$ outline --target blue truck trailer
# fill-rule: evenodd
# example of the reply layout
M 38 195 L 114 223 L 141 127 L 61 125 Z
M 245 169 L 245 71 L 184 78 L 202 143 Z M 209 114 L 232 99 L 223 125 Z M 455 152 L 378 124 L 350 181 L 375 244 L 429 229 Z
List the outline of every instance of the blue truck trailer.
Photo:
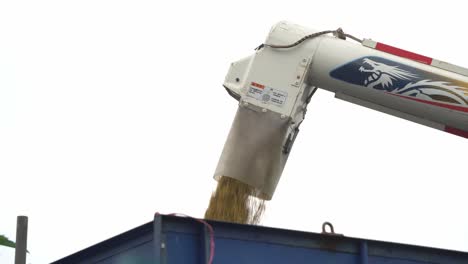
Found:
M 456 251 L 348 237 L 331 233 L 313 233 L 249 225 L 212 221 L 207 221 L 210 227 L 191 218 L 186 217 L 156 214 L 153 221 L 63 258 L 52 263 L 55 264 L 151 264 L 209 264 L 210 254 L 214 253 L 213 264 L 256 264 L 260 263 L 277 264 L 309 264 L 313 263 L 326 264 L 445 264 L 468 264 L 468 253 Z

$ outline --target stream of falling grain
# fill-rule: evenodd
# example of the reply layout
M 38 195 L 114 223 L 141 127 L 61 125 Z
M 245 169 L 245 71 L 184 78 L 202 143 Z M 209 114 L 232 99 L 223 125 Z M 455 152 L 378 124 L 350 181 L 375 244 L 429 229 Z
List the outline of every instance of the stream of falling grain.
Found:
M 228 177 L 222 177 L 219 181 L 216 189 L 213 193 L 210 200 L 209 205 L 205 213 L 205 219 L 207 219 L 245 224 L 258 224 L 265 209 L 265 200 L 254 197 L 255 190 L 246 184 Z

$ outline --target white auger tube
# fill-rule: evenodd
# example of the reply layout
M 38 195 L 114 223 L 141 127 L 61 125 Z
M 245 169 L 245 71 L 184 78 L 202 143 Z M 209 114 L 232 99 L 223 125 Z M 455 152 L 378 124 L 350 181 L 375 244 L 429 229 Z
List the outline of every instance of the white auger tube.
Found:
M 337 98 L 464 137 L 468 137 L 468 70 L 463 68 L 368 40 L 360 43 L 325 34 L 308 39 L 290 48 L 271 47 L 294 43 L 300 39 L 317 31 L 286 22 L 281 22 L 273 27 L 264 45 L 251 56 L 232 63 L 223 85 L 232 96 L 239 100 L 239 107 L 215 172 L 215 178 L 226 176 L 236 179 L 256 188 L 258 197 L 268 200 L 272 198 L 300 125 L 304 117 L 307 105 L 316 88 L 320 88 L 333 92 Z

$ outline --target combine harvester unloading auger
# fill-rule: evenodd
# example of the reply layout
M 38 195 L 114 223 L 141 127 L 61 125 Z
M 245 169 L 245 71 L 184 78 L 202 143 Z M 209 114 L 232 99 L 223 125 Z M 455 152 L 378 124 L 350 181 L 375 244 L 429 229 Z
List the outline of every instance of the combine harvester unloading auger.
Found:
M 328 31 L 318 31 L 286 22 L 280 22 L 272 28 L 264 44 L 260 45 L 253 55 L 232 63 L 223 85 L 230 95 L 239 101 L 239 106 L 215 173 L 215 180 L 227 176 L 253 188 L 253 195 L 264 200 L 271 200 L 281 175 L 290 151 L 306 112 L 306 108 L 316 89 L 320 88 L 334 93 L 337 98 L 463 137 L 468 138 L 468 69 L 454 65 L 367 39 L 362 40 L 344 33 L 341 29 Z
M 467 138 L 468 134 L 468 70 L 457 66 L 370 40 L 362 40 L 344 33 L 341 29 L 329 31 L 317 31 L 281 21 L 273 27 L 265 43 L 258 47 L 253 55 L 233 63 L 225 80 L 224 86 L 230 95 L 239 101 L 239 107 L 215 172 L 218 186 L 211 199 L 204 218 L 222 221 L 208 221 L 180 215 L 163 215 L 156 213 L 153 221 L 54 262 L 54 264 L 122 263 L 213 264 L 236 264 L 333 263 L 348 264 L 387 263 L 398 264 L 419 263 L 468 264 L 468 252 L 463 252 L 349 237 L 335 233 L 330 223 L 324 223 L 321 234 L 227 223 L 223 221 L 240 223 L 257 224 L 264 209 L 264 201 L 272 198 L 295 139 L 306 113 L 306 108 L 316 90 L 320 88 L 333 92 L 337 98 Z M 330 232 L 326 231 L 325 226 L 330 226 Z

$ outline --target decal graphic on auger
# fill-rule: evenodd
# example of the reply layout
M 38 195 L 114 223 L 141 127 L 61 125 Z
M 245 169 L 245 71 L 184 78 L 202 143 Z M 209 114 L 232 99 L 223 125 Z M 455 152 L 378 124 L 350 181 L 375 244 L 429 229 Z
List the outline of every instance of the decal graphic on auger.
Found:
M 391 94 L 429 104 L 465 112 L 468 112 L 468 84 L 429 72 L 423 71 L 413 67 L 379 57 L 371 56 L 358 59 L 337 68 L 330 73 L 331 77 L 353 84 L 384 91 Z

